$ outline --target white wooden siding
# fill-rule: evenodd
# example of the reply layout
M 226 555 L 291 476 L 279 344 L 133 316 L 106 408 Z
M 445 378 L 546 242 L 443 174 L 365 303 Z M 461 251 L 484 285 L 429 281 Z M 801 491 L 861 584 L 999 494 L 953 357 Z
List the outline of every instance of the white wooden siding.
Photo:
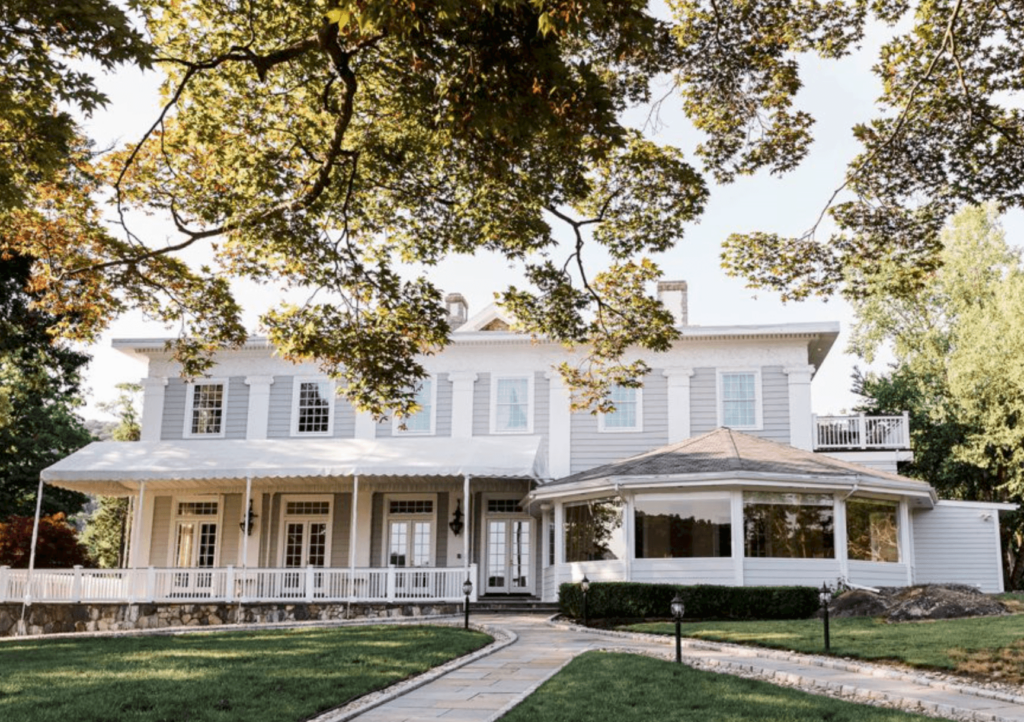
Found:
M 180 378 L 170 378 L 165 389 L 164 403 L 160 440 L 182 440 L 183 433 L 186 396 L 186 385 Z
M 850 560 L 848 563 L 850 583 L 858 585 L 873 587 L 896 587 L 907 586 L 908 580 L 907 565 L 902 563 L 891 563 L 873 562 L 858 560 Z
M 1002 592 L 1002 574 L 998 541 L 995 529 L 997 511 L 979 506 L 968 506 L 963 503 L 947 504 L 940 501 L 932 510 L 915 511 L 912 516 L 913 543 L 916 557 L 914 563 L 914 584 L 953 582 L 975 585 L 985 592 Z M 991 517 L 987 520 L 982 517 L 987 514 Z
M 635 433 L 600 433 L 598 416 L 585 412 L 574 413 L 571 417 L 571 473 L 577 473 L 604 464 L 610 463 L 663 446 L 668 443 L 668 427 L 667 380 L 660 370 L 654 370 L 644 378 L 642 396 L 642 431 Z
M 720 558 L 654 559 L 638 559 L 633 561 L 631 569 L 632 581 L 648 583 L 733 585 L 735 581 L 735 572 L 732 557 Z
M 795 559 L 749 558 L 744 560 L 744 586 L 812 586 L 819 587 L 824 583 L 834 586 L 841 575 L 839 561 L 834 559 Z

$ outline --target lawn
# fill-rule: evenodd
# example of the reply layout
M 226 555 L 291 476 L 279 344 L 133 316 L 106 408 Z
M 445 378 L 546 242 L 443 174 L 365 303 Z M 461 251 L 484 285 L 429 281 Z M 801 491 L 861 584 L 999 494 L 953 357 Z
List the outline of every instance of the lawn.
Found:
M 740 720 L 757 720 L 761 722 L 922 722 L 931 718 L 813 695 L 797 690 L 778 687 L 764 682 L 696 670 L 684 665 L 621 653 L 589 652 L 578 657 L 503 718 L 501 722 L 591 722 L 595 720 L 614 720 L 618 722 L 649 722 L 653 720 L 698 720 L 702 722 L 736 722 Z
M 363 627 L 80 639 L 39 639 L 0 643 L 0 720 L 7 722 L 94 721 L 187 722 L 296 722 L 402 680 L 487 645 L 492 639 L 481 633 L 454 628 L 422 626 L 369 626 Z
M 919 667 L 953 670 L 969 675 L 990 676 L 996 673 L 1005 681 L 1024 682 L 1024 615 L 1006 616 L 891 624 L 870 618 L 844 618 L 831 620 L 831 652 L 836 655 L 872 660 L 892 660 Z M 823 652 L 823 627 L 821 619 L 787 621 L 721 622 L 682 623 L 683 635 L 697 638 L 788 649 L 810 653 Z M 629 626 L 629 630 L 674 635 L 674 625 L 670 623 L 650 623 Z

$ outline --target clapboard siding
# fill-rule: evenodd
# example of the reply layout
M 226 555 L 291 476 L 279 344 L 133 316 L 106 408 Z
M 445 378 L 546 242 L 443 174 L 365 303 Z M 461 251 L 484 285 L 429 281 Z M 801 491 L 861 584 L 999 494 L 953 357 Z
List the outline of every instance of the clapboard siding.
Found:
M 434 382 L 436 387 L 435 406 L 435 435 L 441 437 L 450 437 L 452 433 L 452 396 L 453 384 L 445 377 L 435 377 Z
M 372 494 L 371 511 L 370 567 L 377 567 L 385 566 L 382 549 L 383 543 L 383 528 L 384 494 L 376 492 Z
M 150 553 L 149 566 L 164 567 L 170 564 L 169 546 L 171 531 L 171 496 L 158 496 L 154 498 L 153 521 L 152 532 L 150 540 Z
M 718 426 L 717 413 L 717 374 L 715 368 L 696 368 L 690 382 L 690 410 L 691 434 L 695 436 L 712 431 Z
M 355 422 L 356 416 L 355 409 L 344 396 L 337 396 L 334 405 L 333 434 L 335 438 L 354 438 L 355 434 Z
M 474 385 L 473 410 L 473 436 L 484 436 L 490 434 L 490 393 L 491 375 L 487 373 L 480 373 Z
M 908 582 L 907 564 L 897 563 L 889 563 L 852 560 L 848 562 L 849 568 L 849 581 L 854 584 L 872 587 L 883 587 L 906 586 Z
M 644 378 L 642 396 L 642 432 L 599 432 L 599 416 L 585 412 L 574 413 L 571 418 L 571 473 L 575 473 L 633 456 L 667 444 L 668 409 L 667 404 L 667 378 L 659 371 L 653 371 Z
M 270 388 L 267 434 L 269 438 L 284 438 L 290 436 L 291 424 L 291 412 L 294 378 L 290 376 L 276 376 Z
M 838 561 L 834 559 L 744 559 L 744 586 L 810 586 L 819 587 L 824 583 L 832 584 L 841 575 Z
M 685 584 L 706 584 L 731 585 L 735 583 L 735 568 L 732 558 L 717 558 L 713 559 L 642 559 L 634 561 L 631 568 L 632 581 L 654 583 Z
M 161 430 L 161 440 L 179 440 L 183 438 L 184 418 L 186 399 L 186 384 L 180 379 L 172 377 L 165 388 L 163 414 Z
M 232 439 L 246 439 L 249 398 L 249 387 L 245 382 L 245 378 L 240 376 L 228 379 L 227 392 L 227 408 L 225 416 L 225 438 Z
M 330 566 L 335 567 L 349 566 L 350 533 L 352 493 L 338 493 L 333 495 L 332 511 L 333 515 L 330 561 Z
M 242 509 L 243 501 L 242 494 L 228 494 L 223 496 L 222 528 L 220 532 L 220 545 L 219 566 L 240 565 L 241 559 L 239 555 L 241 531 L 238 524 L 242 519 Z
M 448 492 L 441 492 L 437 494 L 436 509 L 436 515 L 434 521 L 435 527 L 434 531 L 436 544 L 434 566 L 439 567 L 443 567 L 447 566 L 448 543 L 448 529 L 446 521 L 449 519 L 449 510 L 450 496 Z
M 743 430 L 745 433 L 788 444 L 791 438 L 790 423 L 788 377 L 780 366 L 761 367 L 761 397 L 763 428 L 758 430 Z M 695 436 L 712 431 L 718 427 L 718 376 L 716 368 L 696 368 L 691 381 L 690 393 L 691 433 Z
M 915 554 L 914 584 L 954 582 L 979 586 L 985 592 L 1002 592 L 1002 574 L 1000 566 L 1000 555 L 994 528 L 995 519 L 984 520 L 982 514 L 996 514 L 987 508 L 944 504 L 939 501 L 933 509 L 914 513 L 912 521 L 913 542 Z

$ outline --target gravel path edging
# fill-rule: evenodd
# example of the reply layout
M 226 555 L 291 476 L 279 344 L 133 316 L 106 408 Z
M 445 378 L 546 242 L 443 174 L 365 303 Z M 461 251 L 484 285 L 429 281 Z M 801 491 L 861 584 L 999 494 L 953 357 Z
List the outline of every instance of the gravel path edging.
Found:
M 476 651 L 433 668 L 417 676 L 407 679 L 385 688 L 362 696 L 343 706 L 309 719 L 308 722 L 344 722 L 430 683 L 451 672 L 475 661 L 491 655 L 518 641 L 518 636 L 512 630 L 486 625 L 470 624 L 470 628 L 491 635 L 495 641 Z M 442 626 L 462 626 L 461 622 L 453 622 Z

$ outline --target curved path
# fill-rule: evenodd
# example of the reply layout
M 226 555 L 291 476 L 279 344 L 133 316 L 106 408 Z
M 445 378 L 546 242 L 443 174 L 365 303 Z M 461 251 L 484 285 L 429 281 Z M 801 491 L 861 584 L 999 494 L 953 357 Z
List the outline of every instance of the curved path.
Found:
M 419 720 L 469 720 L 481 722 L 498 719 L 579 654 L 592 649 L 624 650 L 673 657 L 673 639 L 647 636 L 597 632 L 549 622 L 540 616 L 477 615 L 473 623 L 512 631 L 518 639 L 414 689 L 397 695 L 383 695 L 386 701 L 362 713 L 344 708 L 318 718 L 318 722 L 338 722 L 354 719 L 364 722 L 399 722 Z M 937 716 L 959 719 L 990 720 L 994 722 L 1024 722 L 1024 690 L 1020 696 L 979 687 L 969 687 L 882 666 L 854 663 L 847 660 L 684 640 L 683 655 L 686 663 L 703 668 L 752 676 L 821 693 L 846 697 L 853 701 L 884 700 L 890 705 Z

